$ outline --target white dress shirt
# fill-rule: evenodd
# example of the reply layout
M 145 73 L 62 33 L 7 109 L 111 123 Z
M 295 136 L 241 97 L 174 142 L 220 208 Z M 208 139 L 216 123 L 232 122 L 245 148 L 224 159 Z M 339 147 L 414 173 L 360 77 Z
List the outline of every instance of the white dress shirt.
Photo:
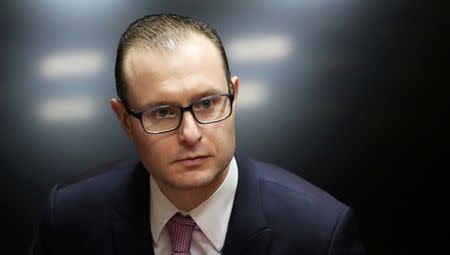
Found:
M 173 205 L 161 191 L 152 176 L 150 176 L 150 213 L 151 233 L 153 240 L 153 246 L 155 255 L 170 255 L 171 251 L 170 238 L 166 227 L 165 226 L 167 222 L 172 216 L 178 212 L 184 215 L 190 215 L 197 225 L 196 225 L 193 233 L 191 246 L 190 250 L 192 255 L 210 255 L 221 254 L 224 244 L 233 203 L 238 181 L 238 173 L 237 164 L 234 156 L 230 163 L 229 171 L 223 182 L 215 192 L 205 201 L 195 208 L 188 212 L 184 212 Z

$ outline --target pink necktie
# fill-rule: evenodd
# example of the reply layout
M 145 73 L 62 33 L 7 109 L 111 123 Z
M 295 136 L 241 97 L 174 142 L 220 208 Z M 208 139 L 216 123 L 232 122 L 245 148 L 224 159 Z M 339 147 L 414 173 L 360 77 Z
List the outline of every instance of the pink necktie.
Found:
M 196 224 L 194 220 L 189 216 L 184 216 L 176 214 L 167 222 L 166 226 L 168 230 L 171 242 L 172 251 L 172 255 L 191 255 L 190 251 L 190 247 L 192 239 L 192 235 L 194 228 Z

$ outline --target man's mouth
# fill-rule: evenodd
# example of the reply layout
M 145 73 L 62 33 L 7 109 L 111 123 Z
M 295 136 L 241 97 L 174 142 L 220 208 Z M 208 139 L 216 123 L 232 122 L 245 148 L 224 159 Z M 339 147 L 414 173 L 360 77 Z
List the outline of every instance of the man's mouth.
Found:
M 189 156 L 191 157 L 186 157 L 179 160 L 176 160 L 175 163 L 179 163 L 188 166 L 194 166 L 202 164 L 208 157 L 209 156 Z

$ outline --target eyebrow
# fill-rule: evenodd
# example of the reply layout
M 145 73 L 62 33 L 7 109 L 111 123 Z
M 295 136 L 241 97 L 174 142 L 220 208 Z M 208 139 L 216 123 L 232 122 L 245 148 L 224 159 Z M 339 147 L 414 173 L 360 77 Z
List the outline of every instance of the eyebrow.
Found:
M 228 90 L 224 91 L 216 88 L 210 88 L 210 89 L 203 91 L 202 92 L 197 94 L 191 98 L 190 103 L 200 100 L 202 98 L 210 96 L 229 93 L 229 91 Z M 183 106 L 181 105 L 172 101 L 163 100 L 159 100 L 159 101 L 152 102 L 147 104 L 142 108 L 143 110 L 155 107 L 172 105 L 170 106 Z

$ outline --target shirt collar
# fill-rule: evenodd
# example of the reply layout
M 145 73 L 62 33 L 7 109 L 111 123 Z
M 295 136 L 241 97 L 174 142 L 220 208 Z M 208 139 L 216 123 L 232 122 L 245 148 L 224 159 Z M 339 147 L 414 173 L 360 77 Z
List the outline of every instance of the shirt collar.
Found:
M 198 206 L 187 213 L 191 216 L 201 230 L 211 242 L 217 251 L 221 250 L 224 244 L 230 216 L 238 181 L 238 173 L 237 164 L 234 156 L 231 161 L 227 175 L 222 183 L 216 191 L 206 200 Z M 151 175 L 150 178 L 150 212 L 151 232 L 154 243 L 157 244 L 161 233 L 167 222 L 175 213 L 180 212 L 186 214 L 171 203 L 161 191 Z

